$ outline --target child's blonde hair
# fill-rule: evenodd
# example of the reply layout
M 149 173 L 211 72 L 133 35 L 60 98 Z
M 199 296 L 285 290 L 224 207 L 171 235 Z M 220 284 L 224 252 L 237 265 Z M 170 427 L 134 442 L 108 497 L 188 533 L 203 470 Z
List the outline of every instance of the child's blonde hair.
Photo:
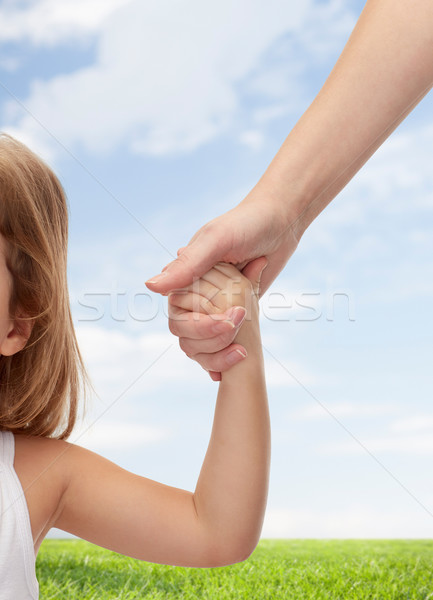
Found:
M 26 346 L 14 355 L 0 357 L 0 429 L 62 439 L 70 435 L 77 416 L 78 401 L 90 382 L 78 347 L 70 310 L 67 277 L 68 214 L 65 195 L 60 182 L 48 166 L 24 145 L 8 135 L 0 134 L 0 232 L 6 242 L 6 264 L 13 278 L 9 309 L 10 319 L 16 318 L 19 329 L 29 320 L 33 327 Z

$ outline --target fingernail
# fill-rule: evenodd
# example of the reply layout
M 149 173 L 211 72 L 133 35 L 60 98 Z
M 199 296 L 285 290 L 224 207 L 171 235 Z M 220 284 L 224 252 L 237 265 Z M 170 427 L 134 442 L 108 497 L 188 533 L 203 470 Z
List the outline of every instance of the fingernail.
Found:
M 144 283 L 149 283 L 153 284 L 154 283 L 158 283 L 163 277 L 167 276 L 167 273 L 165 272 L 162 273 L 156 276 L 151 279 L 148 280 Z
M 233 307 L 226 313 L 228 316 L 230 320 L 234 325 L 235 327 L 239 327 L 244 320 L 246 315 L 246 309 L 243 307 Z
M 230 365 L 233 365 L 239 362 L 244 359 L 247 355 L 246 350 L 244 354 L 240 349 L 236 349 L 228 354 L 226 358 L 226 362 Z

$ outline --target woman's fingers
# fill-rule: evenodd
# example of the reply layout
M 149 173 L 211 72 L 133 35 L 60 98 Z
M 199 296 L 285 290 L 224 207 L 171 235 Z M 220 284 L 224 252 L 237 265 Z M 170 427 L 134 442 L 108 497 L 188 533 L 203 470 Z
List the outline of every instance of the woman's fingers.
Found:
M 235 343 L 220 351 L 212 354 L 204 353 L 197 354 L 192 358 L 201 365 L 206 371 L 220 373 L 226 371 L 234 365 L 244 360 L 247 355 L 245 348 L 239 344 Z
M 222 377 L 220 372 L 208 371 L 209 375 L 213 381 L 217 382 L 221 381 Z
M 180 347 L 189 358 L 194 358 L 199 354 L 205 353 L 208 354 L 214 354 L 228 347 L 233 341 L 237 333 L 237 329 L 234 333 L 232 328 L 232 330 L 226 332 L 211 338 L 205 339 L 196 339 L 185 337 L 179 337 L 179 343 Z
M 246 357 L 246 352 L 243 346 L 233 343 L 246 314 L 246 309 L 241 306 L 234 306 L 222 313 L 222 308 L 213 304 L 210 298 L 214 297 L 216 288 L 220 282 L 220 277 L 225 280 L 227 276 L 223 272 L 213 269 L 213 276 L 210 281 L 201 280 L 192 284 L 188 289 L 197 289 L 194 293 L 186 289 L 169 295 L 168 307 L 169 311 L 169 329 L 174 335 L 178 336 L 181 349 L 209 372 L 211 378 L 215 381 L 221 381 L 221 373 L 242 360 Z M 199 295 L 197 285 L 199 285 Z
M 175 336 L 199 340 L 208 339 L 223 334 L 228 334 L 228 338 L 227 344 L 231 343 L 236 335 L 239 327 L 243 321 L 245 314 L 245 309 L 241 307 L 235 307 L 230 309 L 225 313 L 208 314 L 191 312 L 173 305 L 169 303 L 169 329 Z
M 166 294 L 171 290 L 185 287 L 208 271 L 218 262 L 226 259 L 227 250 L 231 248 L 234 228 L 230 228 L 223 222 L 205 224 L 193 237 L 187 246 L 182 248 L 177 258 L 166 266 L 162 272 L 146 282 L 147 288 L 159 293 Z
M 210 315 L 186 311 L 169 303 L 169 327 L 171 332 L 179 338 L 180 347 L 206 370 L 214 381 L 220 381 L 221 377 L 220 372 L 228 369 L 245 358 L 246 354 L 245 349 L 241 345 L 233 343 L 246 314 L 245 307 L 233 307 L 223 314 L 214 314 Z

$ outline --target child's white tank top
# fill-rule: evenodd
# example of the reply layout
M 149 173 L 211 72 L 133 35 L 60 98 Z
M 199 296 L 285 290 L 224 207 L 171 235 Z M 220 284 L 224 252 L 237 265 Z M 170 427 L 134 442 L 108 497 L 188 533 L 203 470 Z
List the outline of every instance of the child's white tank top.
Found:
M 38 584 L 35 572 L 35 559 L 29 514 L 26 501 L 22 487 L 13 466 L 15 449 L 14 435 L 10 432 L 0 431 L 0 600 L 36 600 L 38 596 Z

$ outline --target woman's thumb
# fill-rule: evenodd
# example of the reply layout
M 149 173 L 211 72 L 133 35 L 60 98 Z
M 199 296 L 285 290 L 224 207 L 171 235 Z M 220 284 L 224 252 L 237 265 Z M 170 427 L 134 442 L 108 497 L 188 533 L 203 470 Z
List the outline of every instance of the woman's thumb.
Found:
M 260 281 L 262 273 L 267 266 L 268 262 L 267 257 L 263 256 L 253 260 L 246 265 L 242 271 L 242 273 L 251 283 L 256 294 L 260 297 Z
M 221 250 L 210 239 L 203 236 L 199 236 L 187 246 L 182 248 L 178 255 L 177 259 L 168 264 L 159 275 L 152 277 L 146 282 L 146 286 L 154 292 L 165 294 L 175 289 L 180 289 L 189 285 L 195 280 L 200 277 L 212 268 L 215 264 L 221 260 L 220 254 Z

